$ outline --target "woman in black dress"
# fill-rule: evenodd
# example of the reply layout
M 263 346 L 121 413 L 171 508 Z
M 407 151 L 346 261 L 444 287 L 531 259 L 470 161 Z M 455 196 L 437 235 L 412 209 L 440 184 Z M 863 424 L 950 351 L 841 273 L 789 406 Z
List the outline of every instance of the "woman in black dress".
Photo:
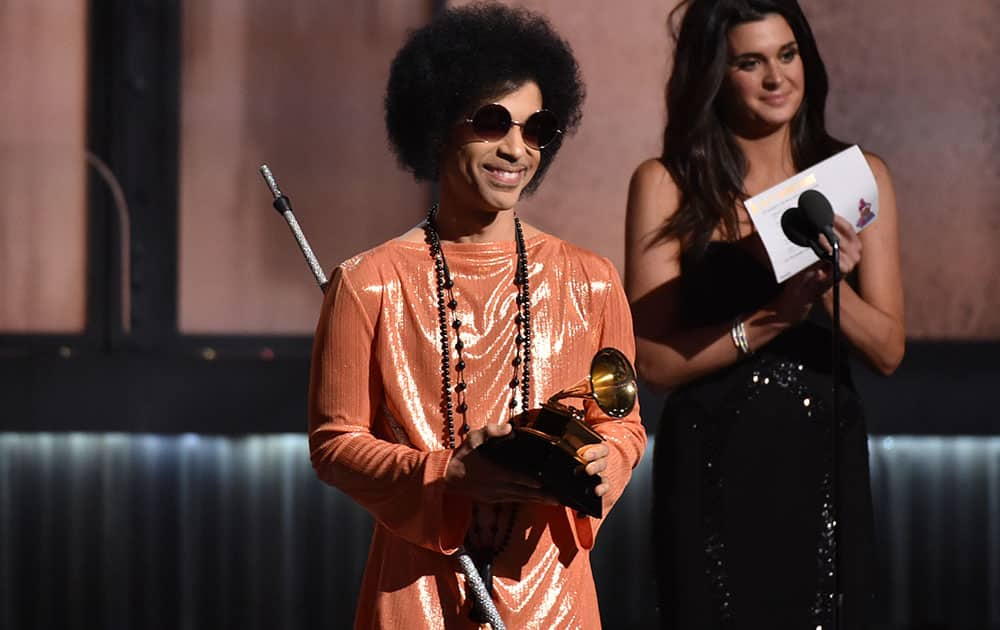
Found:
M 667 100 L 668 116 L 662 155 L 638 165 L 631 182 L 628 201 L 626 282 L 637 334 L 637 369 L 649 385 L 671 390 L 656 437 L 654 528 L 660 612 L 664 627 L 703 630 L 713 628 L 831 628 L 837 583 L 843 596 L 840 628 L 864 628 L 872 592 L 873 534 L 865 423 L 846 363 L 831 364 L 832 268 L 821 262 L 777 285 L 765 251 L 742 202 L 848 146 L 828 135 L 823 121 L 828 79 L 807 21 L 794 0 L 696 0 L 684 3 Z M 881 374 L 893 373 L 904 353 L 903 301 L 898 249 L 897 212 L 889 172 L 878 156 L 864 154 L 879 186 L 879 218 L 859 235 L 839 216 L 834 225 L 841 246 L 841 327 L 846 346 Z M 838 465 L 833 462 L 832 383 L 835 369 L 840 378 Z M 834 508 L 840 524 L 834 536 Z

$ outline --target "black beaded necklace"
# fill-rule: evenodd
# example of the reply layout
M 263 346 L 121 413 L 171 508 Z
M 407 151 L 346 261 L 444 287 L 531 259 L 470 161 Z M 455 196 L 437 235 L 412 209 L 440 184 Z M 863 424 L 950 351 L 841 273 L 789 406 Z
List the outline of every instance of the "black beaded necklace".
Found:
M 455 427 L 455 411 L 462 415 L 461 434 L 466 434 L 470 429 L 467 417 L 468 406 L 466 400 L 468 386 L 464 378 L 465 363 L 463 353 L 464 347 L 460 332 L 462 324 L 456 313 L 458 304 L 454 295 L 454 282 L 442 249 L 436 221 L 438 207 L 436 203 L 430 209 L 424 225 L 425 238 L 435 263 L 436 289 L 441 355 L 442 401 L 448 448 L 456 448 Z M 508 407 L 511 418 L 517 406 L 517 392 L 520 387 L 522 412 L 527 412 L 530 406 L 531 324 L 527 254 L 520 219 L 514 216 L 517 257 L 514 282 L 517 289 L 515 322 L 517 329 L 515 340 L 515 355 L 512 361 L 513 376 L 509 384 L 512 394 Z M 517 504 L 512 504 L 505 532 L 501 535 L 499 526 L 502 509 L 501 504 L 495 505 L 491 541 L 488 545 L 479 523 L 478 505 L 473 504 L 472 528 L 467 538 L 466 544 L 488 589 L 492 593 L 492 562 L 506 547 L 509 542 L 517 515 Z M 454 330 L 457 359 L 455 366 L 458 382 L 453 389 L 451 374 L 451 350 L 449 342 L 449 327 Z M 458 404 L 453 399 L 453 390 Z
M 463 354 L 464 346 L 460 332 L 462 323 L 456 314 L 458 304 L 454 296 L 454 282 L 441 246 L 439 233 L 435 222 L 438 208 L 437 203 L 431 207 L 424 225 L 425 237 L 435 264 L 437 303 L 441 352 L 441 365 L 443 406 L 447 436 L 447 447 L 456 448 L 455 429 L 455 411 L 462 415 L 461 434 L 467 433 L 470 429 L 466 415 L 468 410 L 466 399 L 468 385 L 464 378 L 465 363 Z M 518 311 L 514 318 L 517 329 L 515 340 L 515 356 L 512 362 L 514 373 L 509 386 L 514 393 L 508 405 L 512 415 L 517 406 L 517 391 L 520 386 L 522 412 L 528 411 L 530 404 L 531 333 L 530 296 L 527 258 L 520 218 L 514 216 L 517 262 L 514 282 L 517 287 L 516 303 Z M 454 330 L 455 342 L 454 348 L 458 359 L 455 365 L 458 382 L 452 389 L 451 366 L 451 354 L 449 346 L 449 326 Z M 452 390 L 458 405 L 453 401 Z

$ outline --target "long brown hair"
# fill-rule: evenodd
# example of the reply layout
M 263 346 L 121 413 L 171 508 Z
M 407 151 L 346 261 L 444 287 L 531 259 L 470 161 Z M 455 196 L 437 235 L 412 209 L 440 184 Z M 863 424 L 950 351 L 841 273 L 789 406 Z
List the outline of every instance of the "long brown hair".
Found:
M 676 14 L 684 9 L 676 44 L 674 66 L 667 87 L 667 106 L 668 120 L 664 133 L 662 161 L 681 191 L 680 208 L 662 228 L 660 238 L 679 238 L 685 251 L 702 251 L 719 225 L 726 239 L 735 239 L 739 232 L 736 204 L 746 198 L 743 182 L 747 171 L 746 158 L 723 119 L 720 94 L 726 72 L 728 48 L 727 33 L 734 25 L 763 19 L 768 14 L 780 14 L 794 33 L 805 71 L 805 96 L 791 123 L 791 145 L 793 164 L 800 171 L 848 146 L 826 133 L 825 106 L 828 89 L 827 74 L 806 18 L 795 0 L 685 0 L 670 13 L 670 22 L 674 23 Z

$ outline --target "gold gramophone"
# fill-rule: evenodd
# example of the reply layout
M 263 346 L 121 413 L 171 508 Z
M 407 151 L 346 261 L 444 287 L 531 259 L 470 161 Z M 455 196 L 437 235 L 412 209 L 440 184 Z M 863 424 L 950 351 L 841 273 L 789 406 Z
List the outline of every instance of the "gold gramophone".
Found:
M 589 375 L 573 386 L 552 396 L 536 414 L 522 415 L 515 419 L 514 430 L 506 436 L 485 442 L 476 450 L 495 462 L 513 470 L 537 477 L 545 489 L 563 504 L 589 516 L 600 517 L 602 513 L 601 500 L 592 490 L 601 483 L 600 476 L 583 473 L 585 462 L 577 456 L 577 450 L 586 445 L 600 442 L 604 439 L 586 423 L 583 410 L 566 405 L 558 401 L 571 398 L 591 399 L 609 416 L 621 419 L 633 410 L 637 391 L 635 372 L 629 360 L 615 348 L 603 348 L 597 352 L 592 361 Z

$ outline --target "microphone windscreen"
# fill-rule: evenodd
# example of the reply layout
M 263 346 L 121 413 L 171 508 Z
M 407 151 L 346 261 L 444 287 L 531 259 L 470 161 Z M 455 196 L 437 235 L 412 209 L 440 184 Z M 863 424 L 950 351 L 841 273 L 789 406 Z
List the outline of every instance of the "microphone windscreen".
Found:
M 833 209 L 828 199 L 820 192 L 814 189 L 803 191 L 798 200 L 798 206 L 804 218 L 813 228 L 812 232 L 815 234 L 823 231 L 823 228 L 833 226 Z
M 809 234 L 814 231 L 806 221 L 799 209 L 793 207 L 785 211 L 781 217 L 781 227 L 787 238 L 793 243 L 801 247 L 810 247 L 810 241 Z

